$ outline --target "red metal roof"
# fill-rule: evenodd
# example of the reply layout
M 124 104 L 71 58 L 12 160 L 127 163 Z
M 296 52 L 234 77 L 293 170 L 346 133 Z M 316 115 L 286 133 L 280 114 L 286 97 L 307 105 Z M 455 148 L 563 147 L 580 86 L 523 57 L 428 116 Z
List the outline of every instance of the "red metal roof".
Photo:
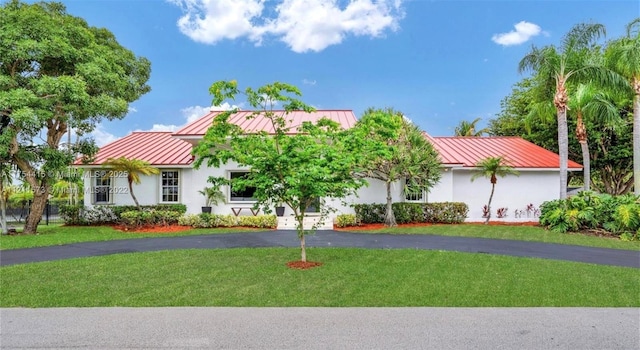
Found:
M 305 121 L 315 122 L 323 117 L 326 117 L 339 123 L 345 129 L 353 127 L 357 120 L 352 110 L 318 110 L 309 113 L 302 111 L 293 111 L 288 113 L 285 117 L 289 122 L 288 126 L 295 128 L 300 125 Z M 247 132 L 254 132 L 265 131 L 272 134 L 274 131 L 273 127 L 268 119 L 260 116 L 250 119 L 246 119 L 255 111 L 240 111 L 230 116 L 229 122 L 237 125 Z M 222 111 L 213 111 L 200 118 L 182 128 L 174 133 L 174 136 L 197 136 L 204 135 L 214 119 Z M 273 112 L 280 115 L 284 115 L 285 111 L 279 110 Z
M 191 164 L 193 160 L 191 153 L 192 145 L 187 142 L 173 137 L 171 132 L 134 132 L 129 135 L 108 144 L 100 148 L 93 162 L 87 165 L 97 165 L 101 164 L 109 158 L 115 158 L 124 157 L 146 161 L 155 166 L 162 165 L 171 165 L 182 166 Z M 76 161 L 74 165 L 81 165 L 81 161 Z
M 440 155 L 443 164 L 457 164 L 467 167 L 473 167 L 482 159 L 489 157 L 503 156 L 510 165 L 516 168 L 559 168 L 559 156 L 552 152 L 536 145 L 519 137 L 431 137 L 425 133 L 426 137 L 430 140 Z M 581 165 L 569 159 L 568 168 L 577 170 L 582 169 Z

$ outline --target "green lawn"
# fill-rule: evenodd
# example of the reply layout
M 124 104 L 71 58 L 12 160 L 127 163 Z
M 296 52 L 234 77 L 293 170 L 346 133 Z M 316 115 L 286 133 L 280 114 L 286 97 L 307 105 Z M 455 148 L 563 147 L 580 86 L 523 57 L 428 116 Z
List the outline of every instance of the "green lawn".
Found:
M 405 249 L 399 250 L 375 250 L 336 248 L 308 248 L 310 260 L 323 262 L 324 266 L 304 271 L 288 269 L 285 262 L 299 259 L 299 248 L 244 248 L 217 250 L 183 250 L 116 255 L 0 267 L 2 287 L 1 307 L 195 306 L 321 306 L 330 307 L 369 306 L 526 307 L 531 306 L 640 307 L 640 273 L 638 269 L 528 258 L 520 258 L 494 255 Z
M 576 233 L 557 233 L 550 231 L 538 226 L 518 226 L 471 224 L 448 225 L 436 225 L 416 227 L 405 227 L 385 228 L 373 230 L 357 230 L 353 231 L 365 234 L 418 234 L 452 236 L 474 237 L 485 238 L 518 240 L 575 245 L 634 250 L 640 250 L 640 241 L 622 241 L 616 238 L 590 236 Z
M 26 235 L 0 236 L 0 249 L 10 249 L 25 248 L 57 245 L 82 242 L 97 241 L 104 241 L 122 239 L 132 239 L 150 237 L 162 237 L 226 233 L 237 232 L 247 232 L 264 231 L 264 229 L 234 228 L 196 229 L 172 233 L 141 233 L 123 232 L 115 229 L 109 226 L 71 226 L 51 225 L 49 226 L 39 226 L 37 235 Z

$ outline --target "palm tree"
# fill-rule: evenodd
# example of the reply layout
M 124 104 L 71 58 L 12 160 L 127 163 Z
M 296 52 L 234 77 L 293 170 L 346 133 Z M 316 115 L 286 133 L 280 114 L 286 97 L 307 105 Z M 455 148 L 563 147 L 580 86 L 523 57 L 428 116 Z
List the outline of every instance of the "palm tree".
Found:
M 479 117 L 470 122 L 465 120 L 461 121 L 459 125 L 455 129 L 455 136 L 462 136 L 466 137 L 473 136 L 481 136 L 484 134 L 489 132 L 489 128 L 484 128 L 476 131 L 476 124 L 482 119 Z
M 118 158 L 109 158 L 102 164 L 115 172 L 126 172 L 129 189 L 129 192 L 137 207 L 140 207 L 139 203 L 134 194 L 132 184 L 140 184 L 141 182 L 140 175 L 146 175 L 146 176 L 160 173 L 159 169 L 151 166 L 148 162 L 136 159 L 129 159 L 125 157 Z
M 628 79 L 634 94 L 633 113 L 633 163 L 634 191 L 635 195 L 640 195 L 640 18 L 638 18 L 627 25 L 627 36 L 611 43 L 607 49 L 607 61 L 614 70 L 623 76 Z
M 491 204 L 495 189 L 495 186 L 497 182 L 497 176 L 504 177 L 507 175 L 520 175 L 512 166 L 508 165 L 502 155 L 497 157 L 488 157 L 478 162 L 476 165 L 478 172 L 471 177 L 471 182 L 480 177 L 484 177 L 489 178 L 492 185 L 491 191 L 487 206 L 488 214 L 486 218 L 485 225 L 489 222 L 491 215 Z
M 567 193 L 568 151 L 568 136 L 567 113 L 569 98 L 567 90 L 567 83 L 574 80 L 595 80 L 605 86 L 619 83 L 619 76 L 605 67 L 591 62 L 592 56 L 589 51 L 596 40 L 605 35 L 605 27 L 600 24 L 578 24 L 572 28 L 562 40 L 562 45 L 558 48 L 552 45 L 541 48 L 534 47 L 519 63 L 519 69 L 521 73 L 529 69 L 540 77 L 535 81 L 543 88 L 550 88 L 555 85 L 553 100 L 556 111 L 558 126 L 558 140 L 560 163 L 560 198 L 565 200 Z
M 615 127 L 615 121 L 621 122 L 617 108 L 602 91 L 592 84 L 579 84 L 575 90 L 571 95 L 572 98 L 569 102 L 569 109 L 576 114 L 576 136 L 581 147 L 583 163 L 583 172 L 584 190 L 589 192 L 591 179 L 590 166 L 590 153 L 588 145 L 587 130 L 584 123 L 584 118 L 595 119 L 600 119 L 606 124 Z

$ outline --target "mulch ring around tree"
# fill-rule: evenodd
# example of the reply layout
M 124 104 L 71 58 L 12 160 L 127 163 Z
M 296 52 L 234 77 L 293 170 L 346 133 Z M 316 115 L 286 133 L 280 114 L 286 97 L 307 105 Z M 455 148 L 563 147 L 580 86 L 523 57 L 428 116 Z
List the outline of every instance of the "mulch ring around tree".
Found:
M 305 262 L 301 261 L 291 261 L 286 263 L 287 267 L 291 268 L 292 269 L 307 270 L 312 268 L 321 266 L 323 264 L 319 262 L 315 262 L 307 261 Z

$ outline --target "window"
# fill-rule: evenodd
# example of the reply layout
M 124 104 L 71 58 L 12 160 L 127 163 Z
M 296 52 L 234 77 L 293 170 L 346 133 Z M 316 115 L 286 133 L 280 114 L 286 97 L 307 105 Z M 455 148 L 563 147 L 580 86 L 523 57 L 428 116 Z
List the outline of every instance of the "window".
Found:
M 103 170 L 99 171 L 94 171 L 93 202 L 95 204 L 104 204 L 111 203 L 112 197 L 111 199 L 112 188 L 111 190 L 112 179 L 106 171 Z
M 315 198 L 312 202 L 305 210 L 306 213 L 320 213 L 320 209 L 321 205 L 320 198 Z
M 169 171 L 161 171 L 161 202 L 179 202 L 179 172 L 176 170 Z
M 425 202 L 425 192 L 418 183 L 413 182 L 412 180 L 407 178 L 405 181 L 404 191 L 405 195 L 405 201 L 410 202 Z
M 234 179 L 245 177 L 249 172 L 247 171 L 231 171 L 229 174 L 231 182 L 230 198 L 230 202 L 255 201 L 254 195 L 255 187 L 246 187 L 242 189 L 237 188 L 237 186 L 234 186 Z

